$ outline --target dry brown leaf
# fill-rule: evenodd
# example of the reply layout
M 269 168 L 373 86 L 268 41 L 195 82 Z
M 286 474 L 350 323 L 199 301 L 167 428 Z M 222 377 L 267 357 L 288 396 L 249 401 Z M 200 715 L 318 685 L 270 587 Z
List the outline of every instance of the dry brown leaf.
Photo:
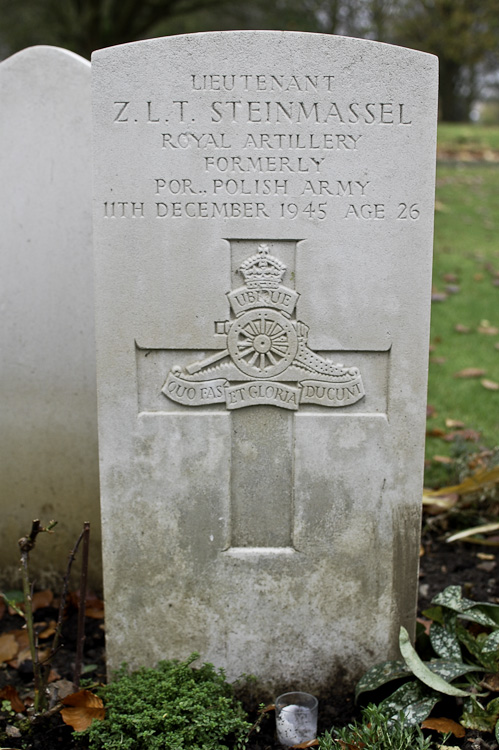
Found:
M 487 322 L 489 321 L 483 321 L 479 327 L 477 329 L 478 332 L 482 334 L 489 335 L 497 335 L 499 332 L 499 328 L 492 326 Z
M 496 692 L 499 692 L 499 673 L 494 674 L 489 674 L 485 676 L 481 683 L 486 689 Z
M 468 477 L 461 483 L 457 485 L 442 488 L 434 491 L 430 491 L 426 493 L 426 497 L 438 497 L 448 495 L 455 492 L 461 495 L 492 487 L 499 482 L 499 466 L 496 466 L 491 469 L 485 468 L 479 470 L 472 475 Z
M 449 428 L 460 429 L 465 427 L 465 425 L 462 421 L 449 418 L 448 417 L 445 421 L 445 424 L 448 429 Z
M 32 608 L 33 612 L 39 609 L 50 606 L 53 602 L 54 596 L 53 592 L 49 590 L 45 590 L 34 593 L 32 600 Z
M 436 428 L 436 427 L 426 431 L 426 435 L 430 437 L 436 437 L 443 438 L 446 434 L 445 430 L 441 428 Z
M 448 464 L 449 464 L 453 463 L 453 459 L 447 456 L 438 455 L 434 455 L 433 457 L 433 461 L 437 463 Z
M 88 605 L 85 609 L 85 616 L 94 619 L 103 619 L 105 615 L 104 608 L 102 607 L 94 607 L 96 606 L 88 607 Z
M 464 430 L 455 431 L 444 436 L 443 439 L 447 442 L 451 442 L 457 439 L 463 439 L 467 441 L 475 442 L 479 441 L 481 437 L 481 433 L 475 430 L 467 428 L 469 429 L 462 429 Z
M 470 333 L 471 329 L 470 327 L 463 324 L 456 324 L 454 328 L 455 331 L 459 333 L 465 334 Z
M 309 747 L 318 746 L 319 742 L 317 738 L 312 740 L 306 741 L 292 746 L 295 750 L 309 748 Z
M 26 629 L 17 629 L 9 632 L 15 637 L 20 649 L 29 648 L 29 637 L 28 633 Z
M 452 493 L 437 498 L 433 497 L 426 491 L 423 492 L 423 506 L 424 512 L 433 515 L 438 515 L 451 509 L 457 502 L 460 496 L 456 493 Z
M 82 690 L 65 697 L 62 702 L 65 707 L 60 711 L 64 722 L 70 726 L 76 731 L 83 731 L 89 727 L 94 719 L 103 720 L 105 716 L 105 711 L 102 700 L 96 695 L 87 690 Z
M 21 713 L 25 711 L 26 707 L 19 695 L 15 687 L 11 685 L 8 685 L 0 690 L 0 700 L 6 700 L 10 701 L 12 710 L 17 713 Z
M 422 722 L 422 728 L 431 729 L 435 730 L 441 733 L 446 733 L 450 732 L 459 739 L 465 736 L 465 729 L 459 724 L 451 719 L 443 718 L 429 718 Z
M 488 390 L 496 391 L 499 390 L 499 383 L 487 379 L 483 379 L 480 381 L 482 386 Z
M 41 639 L 45 639 L 50 637 L 55 634 L 56 630 L 56 625 L 54 622 L 53 626 L 51 623 L 47 628 L 40 632 L 38 637 Z
M 454 373 L 455 378 L 475 378 L 481 377 L 486 374 L 486 370 L 470 367 Z
M 495 559 L 495 555 L 493 554 L 478 552 L 475 556 L 481 560 L 488 561 L 494 561 Z
M 12 633 L 6 633 L 0 636 L 0 663 L 7 662 L 15 658 L 18 652 L 19 648 L 18 644 L 15 637 Z
M 422 625 L 424 628 L 426 635 L 429 635 L 430 629 L 432 622 L 432 621 L 425 618 L 419 617 L 416 618 L 416 619 L 418 623 Z

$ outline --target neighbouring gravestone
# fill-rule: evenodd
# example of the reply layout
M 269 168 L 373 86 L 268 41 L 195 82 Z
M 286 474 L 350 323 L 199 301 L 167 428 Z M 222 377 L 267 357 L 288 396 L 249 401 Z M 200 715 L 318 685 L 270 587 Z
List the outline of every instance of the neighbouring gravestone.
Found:
M 95 218 L 102 506 L 109 663 L 113 667 L 126 660 L 135 666 L 199 651 L 202 658 L 225 667 L 230 678 L 253 672 L 262 692 L 297 688 L 319 693 L 351 682 L 377 660 L 396 656 L 399 625 L 412 626 L 415 613 L 425 418 L 436 120 L 437 58 L 411 50 L 351 38 L 284 32 L 222 32 L 151 40 L 98 51 L 93 57 L 95 137 Z
M 55 47 L 39 46 L 21 51 L 0 64 L 0 296 L 2 308 L 0 386 L 2 402 L 0 421 L 0 566 L 19 565 L 18 538 L 29 531 L 34 517 L 46 522 L 55 517 L 59 524 L 51 539 L 39 538 L 35 555 L 37 568 L 55 567 L 64 572 L 68 555 L 86 519 L 92 523 L 91 577 L 94 584 L 100 582 L 101 572 L 99 543 L 100 535 L 92 259 L 90 63 L 72 53 Z

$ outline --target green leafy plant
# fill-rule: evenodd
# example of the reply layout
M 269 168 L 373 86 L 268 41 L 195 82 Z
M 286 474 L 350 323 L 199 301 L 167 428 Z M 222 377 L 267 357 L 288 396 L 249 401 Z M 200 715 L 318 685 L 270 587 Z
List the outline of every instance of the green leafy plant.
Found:
M 400 648 L 403 660 L 384 662 L 373 667 L 361 678 L 356 689 L 357 698 L 363 693 L 374 690 L 394 680 L 406 679 L 391 695 L 380 702 L 379 707 L 393 719 L 402 713 L 406 724 L 410 726 L 419 724 L 428 717 L 433 708 L 445 695 L 459 698 L 462 708 L 460 722 L 466 728 L 494 732 L 499 741 L 499 698 L 491 698 L 491 693 L 499 688 L 499 605 L 473 601 L 463 597 L 460 586 L 449 586 L 432 600 L 432 607 L 423 613 L 430 621 L 429 634 L 429 645 L 435 656 L 426 661 L 422 660 L 411 644 L 406 629 L 400 628 Z
M 107 750 L 181 750 L 227 750 L 229 740 L 237 748 L 243 748 L 251 725 L 247 720 L 241 704 L 235 700 L 231 686 L 226 682 L 223 670 L 218 671 L 210 664 L 205 664 L 196 670 L 191 665 L 200 656 L 194 652 L 185 662 L 161 661 L 156 668 L 143 668 L 130 674 L 125 665 L 115 674 L 115 680 L 98 691 L 104 702 L 106 713 L 105 720 L 94 721 L 89 729 L 79 734 L 88 736 L 89 748 Z
M 402 715 L 396 720 L 381 706 L 370 704 L 362 712 L 362 720 L 339 729 L 334 729 L 318 738 L 320 750 L 339 750 L 339 748 L 361 748 L 365 750 L 430 750 L 435 747 L 430 738 L 425 738 L 419 726 L 407 723 Z

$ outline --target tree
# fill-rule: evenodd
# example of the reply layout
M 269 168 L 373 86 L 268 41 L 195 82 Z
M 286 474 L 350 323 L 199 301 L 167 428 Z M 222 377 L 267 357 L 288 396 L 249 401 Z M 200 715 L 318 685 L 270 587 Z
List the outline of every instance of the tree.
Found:
M 188 17 L 215 8 L 219 10 L 229 0 L 22 0 L 0 0 L 0 48 L 6 55 L 35 44 L 49 44 L 63 47 L 89 58 L 94 49 L 110 46 L 169 33 L 168 25 L 182 17 Z
M 497 0 L 400 0 L 394 35 L 398 43 L 438 55 L 440 65 L 440 117 L 446 121 L 468 120 L 472 103 L 477 94 L 476 83 L 476 69 L 498 45 L 497 24 Z

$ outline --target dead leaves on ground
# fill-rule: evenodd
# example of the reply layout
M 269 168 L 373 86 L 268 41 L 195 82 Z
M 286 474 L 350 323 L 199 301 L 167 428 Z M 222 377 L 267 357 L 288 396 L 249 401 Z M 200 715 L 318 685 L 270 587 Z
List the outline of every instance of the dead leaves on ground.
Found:
M 19 648 L 18 644 L 15 637 L 12 633 L 6 633 L 0 636 L 0 663 L 8 662 L 15 658 L 18 652 Z
M 17 713 L 21 713 L 25 712 L 26 708 L 25 704 L 21 699 L 15 687 L 8 685 L 0 690 L 0 700 L 5 700 L 10 701 L 11 709 Z
M 102 721 L 105 717 L 105 711 L 103 703 L 100 697 L 87 690 L 82 690 L 68 696 L 61 701 L 64 707 L 61 711 L 61 715 L 64 722 L 76 731 L 83 731 L 89 727 L 94 719 Z
M 451 733 L 458 738 L 463 738 L 466 733 L 464 727 L 458 723 L 448 718 L 429 718 L 421 723 L 422 728 L 434 730 L 444 734 Z

